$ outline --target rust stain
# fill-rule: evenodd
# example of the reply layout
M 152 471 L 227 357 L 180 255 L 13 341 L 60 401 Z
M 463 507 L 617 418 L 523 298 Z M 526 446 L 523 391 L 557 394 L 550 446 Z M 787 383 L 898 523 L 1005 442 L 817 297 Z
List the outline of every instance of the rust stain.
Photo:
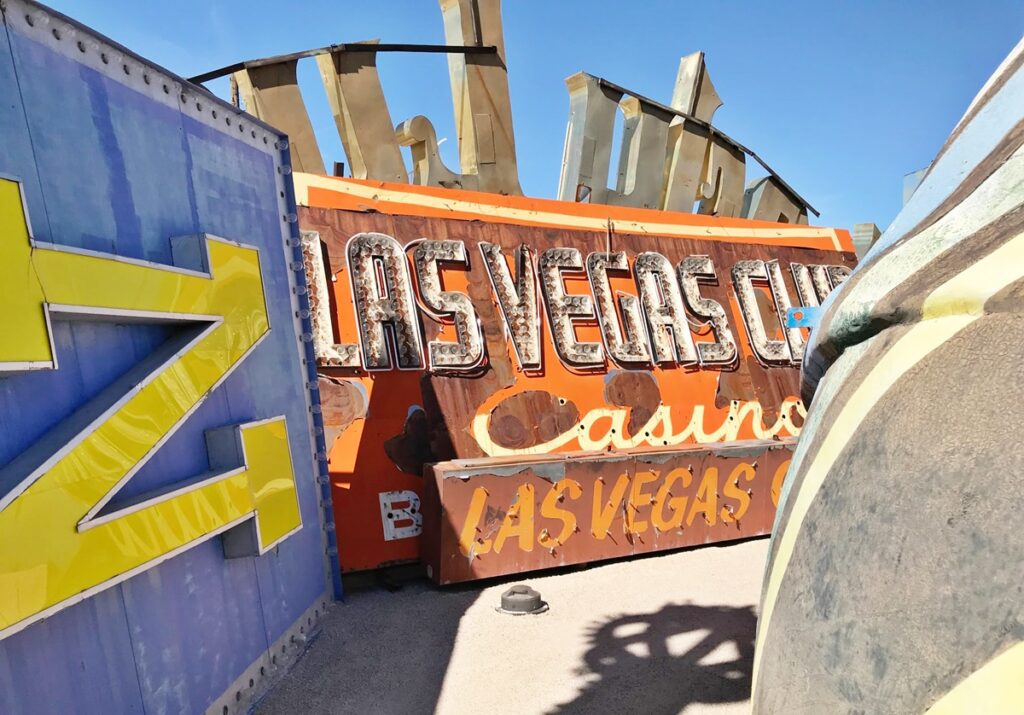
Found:
M 662 402 L 662 396 L 656 378 L 649 372 L 616 370 L 607 375 L 603 397 L 608 404 L 629 409 L 629 418 L 627 429 L 630 435 L 634 435 L 648 422 Z
M 466 290 L 478 311 L 486 348 L 488 362 L 495 375 L 498 385 L 503 389 L 515 384 L 516 375 L 506 347 L 504 324 L 494 305 L 489 282 L 481 276 L 476 276 L 467 281 Z
M 431 437 L 426 414 L 422 408 L 415 406 L 410 409 L 401 434 L 386 440 L 384 444 L 384 450 L 388 457 L 398 468 L 404 472 L 421 475 L 425 464 L 434 460 L 431 444 Z
M 526 448 L 549 441 L 573 427 L 579 419 L 580 414 L 575 404 L 545 391 L 530 390 L 515 394 L 505 399 L 492 411 L 488 430 L 495 443 L 508 448 Z
M 715 399 L 715 406 L 719 408 L 727 407 L 732 400 L 747 401 L 757 399 L 756 391 L 749 364 L 744 360 L 739 363 L 738 368 L 728 371 L 723 371 L 720 376 Z

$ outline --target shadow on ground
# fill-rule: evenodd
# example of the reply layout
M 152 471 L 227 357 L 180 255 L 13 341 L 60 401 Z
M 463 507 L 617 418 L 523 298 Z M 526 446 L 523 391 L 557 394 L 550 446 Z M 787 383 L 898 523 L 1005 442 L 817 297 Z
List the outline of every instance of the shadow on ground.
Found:
M 663 713 L 676 714 L 693 703 L 714 704 L 741 702 L 749 698 L 756 622 L 756 616 L 752 608 L 715 607 L 680 604 L 666 606 L 653 613 L 620 616 L 594 625 L 589 637 L 589 648 L 584 657 L 585 667 L 578 672 L 587 682 L 576 698 L 549 711 L 560 714 L 587 714 L 612 710 L 640 712 L 656 715 Z
M 427 580 L 408 582 L 398 590 L 380 589 L 349 591 L 344 602 L 335 604 L 329 612 L 317 641 L 287 676 L 255 709 L 259 715 L 341 713 L 389 713 L 415 715 L 433 713 L 448 667 L 453 644 L 464 612 L 478 599 L 479 589 L 437 591 Z

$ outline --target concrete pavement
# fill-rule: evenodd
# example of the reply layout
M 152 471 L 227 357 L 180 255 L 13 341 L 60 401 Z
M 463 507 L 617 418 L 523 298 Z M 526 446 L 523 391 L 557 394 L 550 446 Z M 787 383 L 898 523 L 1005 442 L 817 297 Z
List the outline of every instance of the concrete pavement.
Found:
M 414 581 L 395 593 L 381 588 L 351 593 L 326 617 L 322 634 L 288 676 L 256 709 L 262 715 L 290 713 L 440 713 L 444 715 L 528 713 L 746 713 L 757 606 L 768 541 L 761 539 L 720 547 L 711 546 L 537 577 L 529 577 L 441 591 L 425 581 Z M 512 583 L 526 583 L 539 590 L 551 609 L 537 616 L 509 616 L 495 612 L 501 593 Z

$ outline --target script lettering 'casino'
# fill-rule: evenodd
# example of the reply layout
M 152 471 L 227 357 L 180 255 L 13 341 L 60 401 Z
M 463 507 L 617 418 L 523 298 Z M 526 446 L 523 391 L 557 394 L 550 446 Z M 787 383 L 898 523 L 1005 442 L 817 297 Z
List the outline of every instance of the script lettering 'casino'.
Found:
M 850 274 L 847 266 L 792 263 L 785 267 L 777 260 L 741 260 L 728 267 L 716 266 L 708 255 L 691 255 L 674 264 L 661 253 L 592 252 L 585 256 L 578 248 L 553 247 L 538 251 L 523 244 L 508 254 L 495 244 L 480 242 L 474 255 L 464 241 L 419 239 L 403 246 L 393 237 L 380 233 L 359 233 L 348 240 L 346 253 L 360 343 L 338 345 L 331 366 L 380 370 L 427 370 L 431 372 L 473 372 L 486 361 L 486 344 L 473 302 L 466 293 L 442 289 L 442 274 L 446 269 L 467 270 L 471 260 L 483 261 L 493 294 L 520 368 L 526 372 L 542 369 L 541 314 L 546 313 L 550 336 L 559 358 L 569 367 L 583 370 L 604 368 L 609 362 L 628 369 L 667 364 L 708 367 L 733 364 L 738 356 L 736 338 L 722 303 L 701 294 L 701 284 L 717 282 L 720 269 L 729 275 L 753 354 L 767 366 L 799 365 L 805 347 L 801 329 L 785 329 L 785 315 L 795 305 L 784 282 L 783 270 L 790 270 L 800 306 L 816 306 Z M 424 340 L 419 315 L 454 324 L 454 340 Z M 755 285 L 769 288 L 778 325 L 767 325 L 758 303 Z M 601 342 L 578 340 L 575 327 L 587 322 L 599 325 Z M 609 275 L 635 280 L 637 295 L 612 290 Z M 694 344 L 690 324 L 709 325 L 714 339 Z M 565 278 L 585 277 L 590 294 L 567 292 Z M 785 339 L 773 338 L 781 325 Z

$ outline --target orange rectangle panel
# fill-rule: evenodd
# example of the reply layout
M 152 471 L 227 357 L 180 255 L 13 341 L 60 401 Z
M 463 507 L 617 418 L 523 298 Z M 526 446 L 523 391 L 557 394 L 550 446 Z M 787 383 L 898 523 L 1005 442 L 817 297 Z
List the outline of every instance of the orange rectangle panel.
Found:
M 433 564 L 451 545 L 423 528 L 440 529 L 443 494 L 456 494 L 459 488 L 435 489 L 433 501 L 424 502 L 425 479 L 437 478 L 436 464 L 453 460 L 483 460 L 504 466 L 563 454 L 611 457 L 699 447 L 710 453 L 741 441 L 788 442 L 798 436 L 806 413 L 798 395 L 798 371 L 807 329 L 784 327 L 789 307 L 817 306 L 849 273 L 855 262 L 849 234 L 840 230 L 300 175 L 295 176 L 300 222 L 307 238 L 307 264 L 321 264 L 322 281 L 311 280 L 311 308 L 321 316 L 316 342 L 341 565 L 346 572 L 423 559 Z M 514 572 L 514 566 L 462 571 L 452 580 Z M 616 555 L 612 547 L 604 556 L 585 548 L 571 562 Z M 517 478 L 505 478 L 499 488 L 518 490 Z M 685 545 L 683 539 L 659 538 L 659 544 Z
M 770 532 L 779 493 L 796 441 L 789 439 L 782 441 L 747 441 L 711 448 L 695 447 L 634 453 L 579 454 L 529 458 L 507 463 L 491 460 L 448 462 L 433 466 L 426 481 L 424 556 L 430 577 L 442 585 L 471 580 L 745 538 Z

